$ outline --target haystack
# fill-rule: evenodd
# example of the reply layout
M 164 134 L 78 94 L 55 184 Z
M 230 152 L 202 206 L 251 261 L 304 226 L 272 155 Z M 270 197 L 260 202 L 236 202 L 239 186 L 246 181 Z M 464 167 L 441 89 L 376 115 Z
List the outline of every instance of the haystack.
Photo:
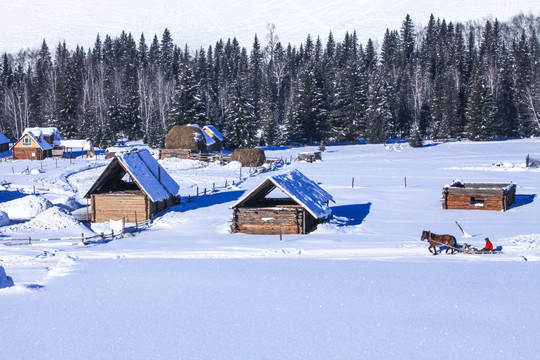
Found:
M 232 152 L 231 157 L 231 161 L 238 161 L 244 166 L 260 166 L 264 164 L 266 160 L 265 154 L 263 150 L 259 148 L 255 148 L 253 149 L 236 149 Z
M 202 132 L 198 127 L 190 126 L 183 126 L 177 125 L 172 127 L 166 137 L 165 142 L 165 149 L 185 149 L 195 151 L 206 151 L 206 146 L 205 137 Z

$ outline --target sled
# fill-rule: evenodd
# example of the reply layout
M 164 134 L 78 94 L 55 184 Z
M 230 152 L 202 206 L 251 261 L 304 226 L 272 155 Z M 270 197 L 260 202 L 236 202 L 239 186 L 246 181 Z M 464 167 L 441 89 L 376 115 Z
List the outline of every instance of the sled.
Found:
M 462 248 L 459 250 L 465 254 L 501 254 L 504 253 L 500 250 L 488 250 L 478 249 L 471 247 L 467 244 L 464 244 Z

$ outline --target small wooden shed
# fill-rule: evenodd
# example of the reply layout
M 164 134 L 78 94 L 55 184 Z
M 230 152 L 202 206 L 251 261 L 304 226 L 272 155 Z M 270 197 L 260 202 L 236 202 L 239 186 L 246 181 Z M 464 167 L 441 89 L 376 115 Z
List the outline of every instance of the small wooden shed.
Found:
M 232 232 L 237 232 L 255 234 L 305 234 L 309 232 L 318 224 L 329 218 L 331 213 L 328 203 L 333 200 L 332 196 L 324 190 L 316 183 L 305 176 L 297 170 L 279 175 L 275 175 L 267 178 L 258 186 L 232 206 L 233 211 Z
M 137 222 L 150 219 L 156 214 L 166 209 L 176 203 L 179 186 L 153 157 L 147 149 L 143 149 L 126 153 L 116 154 L 111 162 L 84 196 L 91 201 L 90 220 L 94 222 L 103 222 L 111 220 L 118 220 L 124 218 L 126 222 Z
M 455 181 L 451 184 L 444 187 L 442 195 L 443 195 L 442 204 L 443 209 L 462 209 L 485 210 L 506 211 L 515 201 L 516 184 L 512 183 L 464 183 L 460 181 Z
M 321 160 L 321 152 L 302 152 L 304 153 L 299 153 L 298 158 L 299 161 L 305 161 L 309 163 L 312 163 L 318 160 Z

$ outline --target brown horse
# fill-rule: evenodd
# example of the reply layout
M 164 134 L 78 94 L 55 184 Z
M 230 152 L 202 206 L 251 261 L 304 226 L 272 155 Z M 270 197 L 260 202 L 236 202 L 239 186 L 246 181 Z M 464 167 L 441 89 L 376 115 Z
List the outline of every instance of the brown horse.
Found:
M 450 249 L 452 255 L 455 249 L 457 249 L 457 242 L 455 237 L 449 234 L 439 235 L 435 234 L 430 231 L 423 231 L 421 239 L 422 241 L 427 239 L 429 241 L 429 245 L 428 249 L 433 255 L 437 254 L 436 246 L 440 246 L 447 245 L 446 254 Z

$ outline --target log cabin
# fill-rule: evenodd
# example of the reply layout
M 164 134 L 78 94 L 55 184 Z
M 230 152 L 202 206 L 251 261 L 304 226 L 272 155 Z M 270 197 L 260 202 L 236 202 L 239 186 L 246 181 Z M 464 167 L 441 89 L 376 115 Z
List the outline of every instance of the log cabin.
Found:
M 58 147 L 61 140 L 63 140 L 57 128 L 52 127 L 44 128 L 35 127 L 33 128 L 26 128 L 22 135 L 12 148 L 12 153 L 13 159 L 18 159 L 41 160 L 52 156 L 52 152 L 53 148 Z
M 443 190 L 442 209 L 462 209 L 505 211 L 515 202 L 516 183 L 464 183 L 460 181 L 455 181 L 450 185 L 446 185 Z
M 268 177 L 258 186 L 232 206 L 233 212 L 232 229 L 233 233 L 266 234 L 306 234 L 315 228 L 317 224 L 322 222 L 329 218 L 331 213 L 328 203 L 333 200 L 332 196 L 324 190 L 316 183 L 297 170 L 287 173 Z
M 85 196 L 91 203 L 91 208 L 87 212 L 91 222 L 103 222 L 123 219 L 129 223 L 139 222 L 153 218 L 158 213 L 177 203 L 178 185 L 153 157 L 147 149 L 142 149 L 120 154 L 116 154 L 107 167 L 88 191 Z

